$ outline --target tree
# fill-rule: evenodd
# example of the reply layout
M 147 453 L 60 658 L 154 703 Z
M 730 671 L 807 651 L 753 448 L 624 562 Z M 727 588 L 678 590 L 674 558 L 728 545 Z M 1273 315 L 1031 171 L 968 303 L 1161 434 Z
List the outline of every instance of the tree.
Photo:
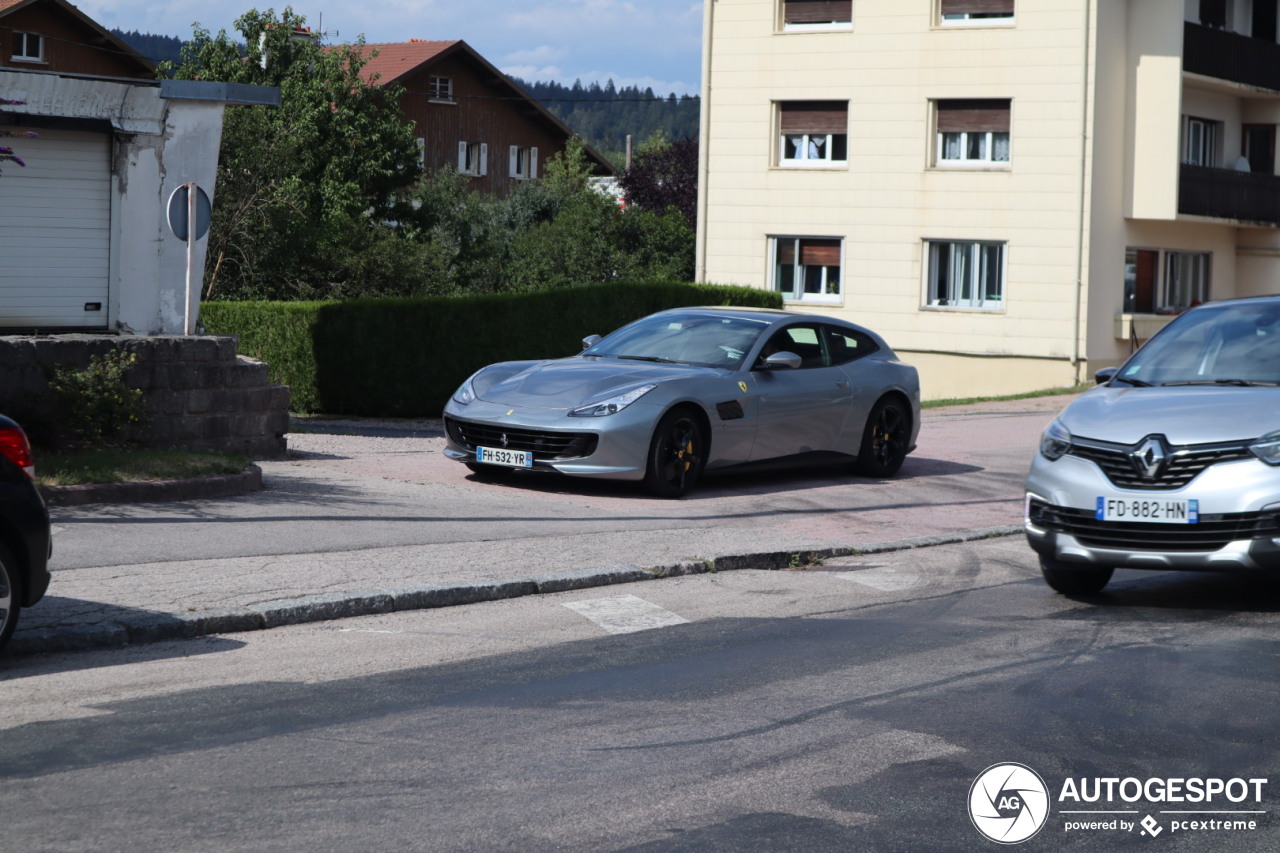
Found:
M 698 140 L 686 137 L 669 143 L 659 137 L 642 146 L 634 158 L 631 168 L 624 171 L 619 178 L 627 203 L 650 211 L 661 212 L 673 207 L 680 212 L 691 229 L 696 229 L 697 221 L 698 166 Z
M 366 277 L 382 275 L 397 277 L 408 272 L 403 264 L 368 264 L 362 253 L 373 249 L 383 261 L 396 255 L 386 244 L 406 211 L 400 192 L 417 181 L 422 169 L 412 127 L 398 111 L 398 89 L 367 84 L 358 74 L 365 61 L 357 44 L 326 48 L 302 28 L 306 19 L 287 8 L 280 14 L 251 10 L 236 20 L 239 42 L 222 31 L 215 37 L 199 26 L 184 46 L 181 64 L 161 63 L 160 75 L 280 87 L 281 106 L 230 106 L 225 115 L 206 278 L 206 298 L 317 298 L 352 295 L 384 283 Z

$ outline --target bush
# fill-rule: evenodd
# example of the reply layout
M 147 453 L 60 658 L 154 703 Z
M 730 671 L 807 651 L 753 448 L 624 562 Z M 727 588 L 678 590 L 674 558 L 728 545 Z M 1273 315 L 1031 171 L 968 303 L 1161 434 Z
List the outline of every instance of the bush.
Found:
M 373 416 L 437 416 L 460 382 L 480 367 L 498 361 L 565 357 L 581 351 L 581 339 L 593 333 L 603 334 L 640 317 L 667 308 L 696 305 L 782 306 L 780 294 L 751 288 L 657 282 L 596 285 L 534 292 L 414 299 L 380 299 L 301 303 L 208 303 L 202 306 L 202 321 L 210 333 L 239 336 L 239 353 L 268 362 L 273 381 L 290 386 L 294 411 Z
M 136 355 L 122 351 L 115 351 L 104 355 L 93 355 L 86 367 L 79 369 L 64 365 L 54 365 L 50 370 L 49 385 L 53 406 L 62 432 L 57 443 L 68 446 L 107 446 L 120 443 L 127 429 L 144 423 L 147 417 L 143 401 L 143 390 L 128 387 L 124 380 L 125 373 L 136 363 Z

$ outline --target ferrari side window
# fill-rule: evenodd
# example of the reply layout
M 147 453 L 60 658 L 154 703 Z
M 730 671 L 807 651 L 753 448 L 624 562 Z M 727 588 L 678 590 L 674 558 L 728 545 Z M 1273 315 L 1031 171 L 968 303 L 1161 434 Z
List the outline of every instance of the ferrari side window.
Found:
M 854 331 L 830 326 L 825 327 L 827 347 L 830 363 L 834 365 L 845 364 L 864 357 L 876 351 L 877 347 L 872 339 Z

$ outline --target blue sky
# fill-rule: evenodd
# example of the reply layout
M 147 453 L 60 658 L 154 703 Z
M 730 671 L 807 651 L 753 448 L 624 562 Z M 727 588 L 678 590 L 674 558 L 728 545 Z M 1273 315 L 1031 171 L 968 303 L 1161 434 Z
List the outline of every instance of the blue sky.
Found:
M 391 42 L 419 38 L 431 40 L 463 39 L 494 65 L 514 76 L 531 81 L 604 82 L 611 77 L 617 86 L 650 86 L 658 93 L 696 94 L 700 89 L 701 35 L 703 0 L 424 0 L 376 0 L 368 4 L 342 0 L 302 0 L 291 5 L 315 30 L 322 26 L 332 44 L 355 40 L 362 34 L 367 42 Z M 286 4 L 233 0 L 72 0 L 81 10 L 104 26 L 188 38 L 195 22 L 216 33 L 223 28 L 232 33 L 235 18 L 249 9 L 282 9 Z

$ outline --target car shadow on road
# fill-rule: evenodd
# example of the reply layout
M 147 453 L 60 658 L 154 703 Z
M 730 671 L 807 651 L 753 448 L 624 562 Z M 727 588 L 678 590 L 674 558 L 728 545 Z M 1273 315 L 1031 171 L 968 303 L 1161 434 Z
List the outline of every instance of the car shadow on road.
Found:
M 784 463 L 775 463 L 706 472 L 694 490 L 681 499 L 685 501 L 707 500 L 727 497 L 775 494 L 821 488 L 895 483 L 927 478 L 980 473 L 986 469 L 979 466 L 937 459 L 910 457 L 898 474 L 890 478 L 873 478 L 854 473 L 849 464 L 814 463 L 801 466 Z M 646 494 L 639 483 L 574 477 L 545 472 L 496 471 L 486 475 L 468 474 L 466 480 L 476 483 L 488 483 L 548 494 L 579 494 L 592 497 L 634 498 L 667 501 Z
M 138 652 L 131 660 L 153 660 L 225 651 L 243 647 L 243 642 L 212 637 L 196 649 L 186 643 L 180 648 L 171 648 L 162 640 L 204 638 L 211 632 L 206 616 L 196 611 L 187 618 L 165 613 L 58 596 L 46 596 L 37 607 L 22 611 L 18 625 L 0 662 L 0 676 L 8 678 L 20 675 L 23 660 L 41 660 L 40 672 L 77 670 L 99 666 L 94 657 L 81 654 L 63 657 L 60 653 L 136 645 Z
M 1083 620 L 1104 619 L 1111 624 L 1121 621 L 1142 622 L 1165 621 L 1195 621 L 1204 619 L 1207 612 L 1225 618 L 1239 612 L 1260 613 L 1280 613 L 1280 579 L 1238 572 L 1162 572 L 1143 570 L 1119 570 L 1101 594 L 1069 596 L 1072 600 L 1092 604 L 1092 608 L 1079 608 L 1047 618 L 1063 620 Z

